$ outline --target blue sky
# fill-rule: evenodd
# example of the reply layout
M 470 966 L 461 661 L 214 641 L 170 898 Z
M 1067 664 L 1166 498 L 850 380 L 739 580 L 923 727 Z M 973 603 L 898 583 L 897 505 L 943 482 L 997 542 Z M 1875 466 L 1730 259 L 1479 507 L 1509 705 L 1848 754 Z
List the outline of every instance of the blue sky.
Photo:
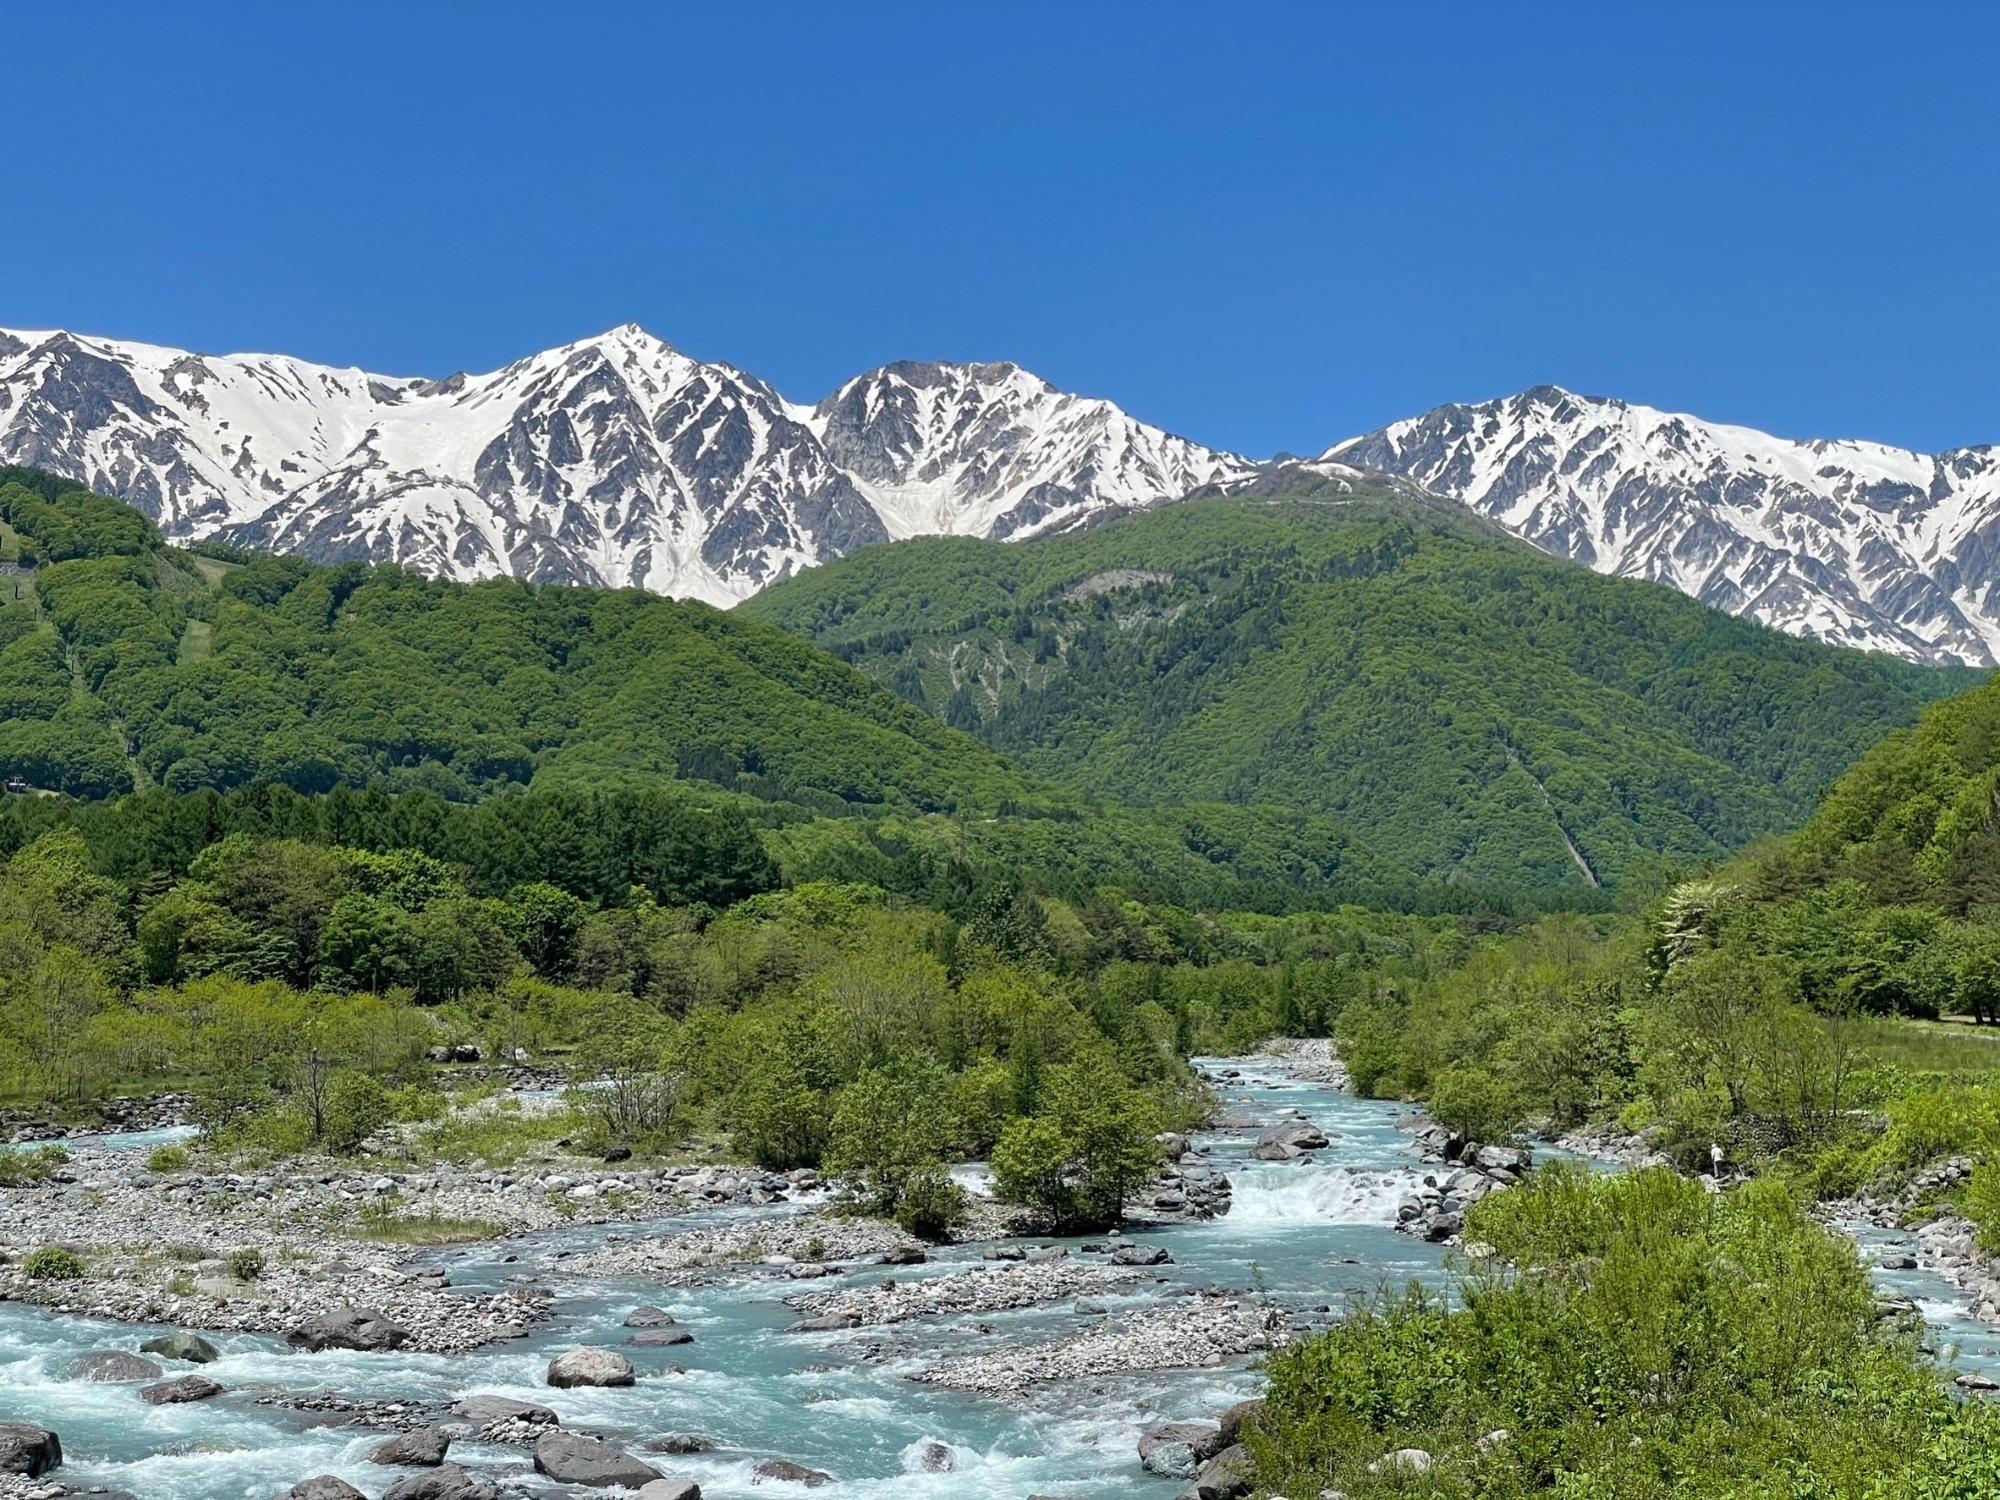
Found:
M 1303 451 L 1447 400 L 1483 398 L 1547 381 L 1801 436 L 1865 436 L 1925 449 L 2000 439 L 2000 92 L 1993 84 L 1997 8 L 1845 5 L 935 5 L 100 5 L 74 0 L 8 12 L 9 138 L 0 159 L 0 326 L 63 326 L 215 351 L 275 350 L 402 375 L 480 369 L 627 321 L 812 400 L 850 374 L 894 358 L 1009 359 L 1202 441 L 1252 452 Z

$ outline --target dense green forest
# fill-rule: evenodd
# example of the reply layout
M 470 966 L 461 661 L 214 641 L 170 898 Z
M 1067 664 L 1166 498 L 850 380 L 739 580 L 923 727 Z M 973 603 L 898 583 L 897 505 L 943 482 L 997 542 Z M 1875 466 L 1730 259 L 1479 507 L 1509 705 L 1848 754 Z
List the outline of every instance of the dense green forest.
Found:
M 1797 824 L 1830 781 L 1883 733 L 1977 678 L 1804 642 L 1727 616 L 1660 586 L 1603 577 L 1542 554 L 1456 508 L 1403 496 L 1364 495 L 1317 501 L 1220 500 L 1181 504 L 1074 536 L 1021 545 L 937 538 L 866 550 L 778 585 L 737 611 L 805 635 L 1050 780 L 1123 803 L 1273 803 L 1335 818 L 1361 843 L 1426 876 L 1581 897 L 1597 884 L 1653 883 L 1665 867 L 1725 856 L 1755 836 Z

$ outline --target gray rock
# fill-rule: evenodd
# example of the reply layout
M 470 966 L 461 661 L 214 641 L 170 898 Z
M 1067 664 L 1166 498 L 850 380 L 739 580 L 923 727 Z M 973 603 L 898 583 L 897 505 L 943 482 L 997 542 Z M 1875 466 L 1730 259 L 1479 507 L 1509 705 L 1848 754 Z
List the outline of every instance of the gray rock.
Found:
M 631 1489 L 664 1477 L 657 1469 L 609 1443 L 581 1434 L 557 1431 L 546 1433 L 534 1443 L 534 1464 L 536 1471 L 560 1482 L 595 1488 L 621 1487 Z
M 789 1325 L 784 1331 L 790 1333 L 814 1333 L 840 1331 L 859 1326 L 860 1318 L 853 1313 L 835 1312 L 802 1320 Z
M 710 1452 L 715 1450 L 716 1444 L 709 1439 L 689 1434 L 671 1434 L 648 1442 L 644 1446 L 647 1452 L 681 1456 Z
M 438 1468 L 402 1479 L 385 1491 L 382 1500 L 500 1500 L 500 1492 L 491 1480 L 465 1470 L 454 1464 L 446 1463 Z
M 452 1432 L 440 1426 L 432 1425 L 402 1433 L 377 1448 L 370 1456 L 371 1463 L 390 1466 L 436 1467 L 444 1462 L 452 1440 Z
M 627 1341 L 629 1345 L 637 1347 L 672 1347 L 693 1343 L 693 1334 L 683 1327 L 677 1326 L 642 1328 L 635 1332 Z
M 635 1383 L 635 1373 L 629 1359 L 613 1350 L 585 1347 L 566 1352 L 551 1361 L 546 1372 L 546 1383 L 556 1388 L 591 1387 L 629 1387 Z
M 158 1379 L 164 1372 L 162 1367 L 152 1361 L 121 1351 L 95 1351 L 77 1357 L 66 1367 L 64 1380 L 98 1383 L 109 1383 Z
M 1254 1464 L 1247 1449 L 1239 1444 L 1223 1449 L 1204 1465 L 1187 1494 L 1195 1500 L 1234 1500 L 1249 1493 L 1254 1483 Z
M 188 1332 L 177 1332 L 145 1340 L 140 1347 L 142 1351 L 180 1362 L 203 1364 L 212 1362 L 219 1357 L 219 1350 L 206 1339 Z
M 1222 1449 L 1218 1427 L 1205 1423 L 1169 1423 L 1149 1430 L 1139 1438 L 1138 1449 L 1141 1466 L 1149 1472 L 1168 1478 L 1193 1478 L 1201 1466 Z
M 1164 1248 L 1157 1246 L 1128 1245 L 1115 1250 L 1109 1258 L 1111 1265 L 1138 1267 L 1172 1264 L 1172 1257 Z
M 954 1472 L 956 1465 L 955 1453 L 947 1444 L 933 1440 L 923 1442 L 916 1455 L 919 1471 L 927 1473 L 937 1473 Z
M 703 1500 L 699 1485 L 693 1481 L 662 1478 L 658 1480 L 650 1481 L 640 1487 L 637 1493 L 640 1500 Z
M 211 1379 L 198 1375 L 188 1375 L 142 1389 L 139 1394 L 148 1404 L 157 1405 L 185 1404 L 209 1400 L 224 1393 L 224 1387 Z
M 400 1348 L 409 1340 L 409 1331 L 378 1312 L 361 1308 L 346 1307 L 314 1317 L 285 1335 L 291 1347 L 311 1352 L 333 1349 L 378 1352 Z
M 366 1500 L 365 1496 L 358 1490 L 332 1475 L 323 1475 L 300 1482 L 284 1493 L 278 1500 Z
M 0 1421 L 0 1474 L 38 1477 L 60 1466 L 63 1458 L 59 1437 L 52 1431 L 29 1423 Z
M 1220 1443 L 1223 1448 L 1238 1444 L 1245 1428 L 1256 1424 L 1265 1411 L 1265 1401 L 1261 1398 L 1240 1402 L 1227 1409 L 1221 1416 L 1219 1424 Z
M 755 1465 L 751 1481 L 753 1485 L 769 1481 L 797 1483 L 809 1488 L 821 1487 L 835 1482 L 832 1475 L 789 1461 L 781 1460 L 767 1460 Z
M 546 1406 L 493 1394 L 480 1394 L 464 1398 L 449 1408 L 450 1415 L 461 1418 L 476 1428 L 483 1428 L 500 1421 L 518 1421 L 534 1425 L 557 1425 L 559 1420 L 557 1413 Z
M 634 1329 L 650 1329 L 674 1326 L 677 1321 L 672 1314 L 661 1308 L 649 1306 L 638 1307 L 624 1319 L 623 1326 Z

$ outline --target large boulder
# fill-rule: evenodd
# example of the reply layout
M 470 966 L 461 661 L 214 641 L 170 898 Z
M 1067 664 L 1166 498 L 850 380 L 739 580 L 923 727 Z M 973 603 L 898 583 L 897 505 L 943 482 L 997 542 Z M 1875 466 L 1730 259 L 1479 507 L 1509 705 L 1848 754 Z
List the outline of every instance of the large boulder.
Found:
M 1193 1478 L 1202 1464 L 1222 1449 L 1218 1426 L 1206 1423 L 1169 1423 L 1149 1430 L 1139 1438 L 1138 1449 L 1141 1465 L 1149 1472 L 1168 1478 Z
M 452 1440 L 452 1433 L 444 1427 L 432 1425 L 402 1433 L 376 1448 L 369 1458 L 372 1463 L 388 1466 L 435 1467 L 444 1462 Z
M 565 1352 L 551 1361 L 546 1372 L 546 1383 L 556 1388 L 590 1387 L 628 1387 L 635 1384 L 636 1376 L 630 1361 L 623 1355 L 611 1349 L 584 1347 Z
M 1257 1138 L 1257 1145 L 1287 1145 L 1297 1151 L 1311 1151 L 1325 1148 L 1329 1143 L 1328 1137 L 1317 1127 L 1301 1120 L 1279 1124 L 1263 1130 Z
M 401 1348 L 409 1339 L 409 1331 L 379 1312 L 367 1309 L 346 1307 L 314 1317 L 285 1335 L 291 1347 L 311 1352 L 333 1349 L 379 1352 Z
M 1172 1257 L 1164 1247 L 1155 1245 L 1124 1245 L 1113 1251 L 1109 1258 L 1111 1265 L 1126 1267 L 1145 1267 L 1172 1264 Z
M 110 1383 L 158 1379 L 164 1372 L 161 1366 L 151 1361 L 123 1351 L 96 1351 L 76 1357 L 65 1369 L 64 1380 L 98 1383 Z
M 557 1425 L 558 1414 L 546 1406 L 493 1394 L 477 1394 L 460 1400 L 449 1408 L 449 1414 L 462 1419 L 476 1428 L 484 1428 L 497 1422 L 517 1421 L 535 1425 Z
M 1237 1403 L 1226 1410 L 1219 1420 L 1219 1435 L 1220 1447 L 1228 1447 L 1240 1443 L 1245 1428 L 1254 1427 L 1263 1415 L 1266 1403 L 1261 1397 Z
M 664 1477 L 659 1470 L 607 1442 L 580 1434 L 556 1431 L 541 1436 L 534 1445 L 534 1464 L 536 1471 L 559 1482 L 597 1488 L 621 1487 L 631 1489 Z
M 149 1404 L 158 1405 L 184 1404 L 209 1400 L 224 1393 L 224 1386 L 201 1375 L 189 1375 L 142 1389 L 139 1396 Z
M 653 1306 L 639 1306 L 623 1320 L 623 1326 L 634 1329 L 649 1329 L 673 1326 L 677 1321 L 673 1315 L 664 1309 Z
M 37 1478 L 60 1466 L 63 1458 L 59 1437 L 52 1431 L 29 1423 L 5 1421 L 0 1423 L 0 1473 Z
M 1235 1500 L 1250 1493 L 1254 1483 L 1254 1464 L 1247 1449 L 1239 1444 L 1221 1450 L 1201 1468 L 1191 1488 L 1183 1494 L 1193 1500 Z
M 465 1470 L 454 1464 L 446 1463 L 438 1468 L 400 1480 L 383 1493 L 382 1500 L 500 1500 L 500 1492 L 491 1480 Z
M 140 1347 L 143 1352 L 180 1362 L 202 1364 L 210 1363 L 219 1358 L 219 1350 L 206 1339 L 188 1332 L 177 1332 L 155 1337 L 143 1342 Z
M 367 1500 L 363 1493 L 335 1476 L 323 1475 L 300 1482 L 284 1493 L 278 1500 Z
M 753 1470 L 751 1483 L 778 1482 L 796 1483 L 809 1488 L 821 1487 L 835 1482 L 832 1475 L 786 1460 L 767 1460 L 757 1464 Z
M 638 1491 L 639 1500 L 702 1500 L 702 1493 L 697 1482 L 663 1478 L 645 1483 Z

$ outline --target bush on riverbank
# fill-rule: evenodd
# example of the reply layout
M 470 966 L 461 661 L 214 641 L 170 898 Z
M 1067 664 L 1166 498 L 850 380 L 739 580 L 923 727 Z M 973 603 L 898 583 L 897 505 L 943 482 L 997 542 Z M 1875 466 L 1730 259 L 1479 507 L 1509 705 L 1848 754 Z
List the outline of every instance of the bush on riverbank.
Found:
M 1472 1210 L 1466 1238 L 1485 1240 L 1522 1271 L 1465 1270 L 1451 1300 L 1416 1288 L 1363 1305 L 1334 1329 L 1274 1357 L 1267 1410 L 1251 1439 L 1263 1485 L 1292 1495 L 1336 1487 L 1357 1500 L 1406 1495 L 1492 1500 L 1558 1495 L 1568 1500 L 1902 1500 L 1916 1496 L 1961 1500 L 2000 1492 L 2000 1411 L 1958 1399 L 1908 1335 L 1875 1319 L 1869 1286 L 1851 1248 L 1816 1225 L 1790 1196 L 1767 1184 L 1720 1196 L 1662 1170 L 1606 1177 L 1559 1165 L 1543 1168 L 1522 1189 L 1489 1197 Z M 1406 1448 L 1432 1456 L 1427 1469 L 1383 1460 Z

